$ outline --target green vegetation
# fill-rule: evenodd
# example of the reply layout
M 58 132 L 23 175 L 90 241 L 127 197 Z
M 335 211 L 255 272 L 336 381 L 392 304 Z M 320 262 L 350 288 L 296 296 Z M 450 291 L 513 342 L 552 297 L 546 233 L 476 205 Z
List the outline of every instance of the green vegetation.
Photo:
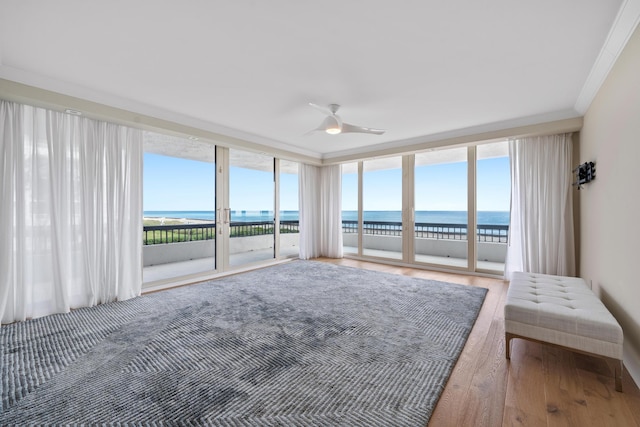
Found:
M 206 240 L 215 239 L 215 230 L 214 226 L 209 228 L 195 229 L 186 229 L 162 230 L 147 231 L 143 232 L 143 245 L 147 245 L 169 243 L 193 241 Z
M 280 234 L 295 233 L 299 233 L 299 231 L 298 229 L 282 228 L 281 226 L 280 233 Z
M 230 229 L 230 237 L 241 237 L 261 235 L 273 234 L 273 227 L 253 226 L 232 226 Z

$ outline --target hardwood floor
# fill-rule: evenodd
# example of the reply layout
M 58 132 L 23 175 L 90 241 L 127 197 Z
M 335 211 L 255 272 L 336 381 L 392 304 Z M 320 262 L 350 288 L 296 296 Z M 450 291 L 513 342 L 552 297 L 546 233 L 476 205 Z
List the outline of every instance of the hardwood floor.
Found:
M 429 422 L 429 427 L 452 426 L 580 426 L 640 426 L 640 391 L 626 370 L 623 374 L 623 394 L 615 391 L 612 367 L 601 359 L 519 339 L 512 340 L 512 360 L 506 361 L 503 310 L 508 284 L 502 280 L 458 274 L 452 274 L 346 259 L 323 259 L 319 261 L 373 270 L 488 288 L 487 296 L 475 325 Z

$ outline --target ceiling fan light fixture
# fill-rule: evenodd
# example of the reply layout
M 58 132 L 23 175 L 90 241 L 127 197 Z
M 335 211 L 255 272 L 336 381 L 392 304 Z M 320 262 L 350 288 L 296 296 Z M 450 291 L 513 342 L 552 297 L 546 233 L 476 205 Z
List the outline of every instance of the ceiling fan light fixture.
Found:
M 342 131 L 342 127 L 340 121 L 333 116 L 328 116 L 325 120 L 325 132 L 332 135 L 340 134 Z
M 337 126 L 333 127 L 329 127 L 325 130 L 327 134 L 335 135 L 341 133 L 341 129 Z
M 316 131 L 323 131 L 328 134 L 335 135 L 345 133 L 360 133 L 381 135 L 385 133 L 385 129 L 377 129 L 360 126 L 358 126 L 343 122 L 341 118 L 336 114 L 341 105 L 335 104 L 329 104 L 327 108 L 310 102 L 309 105 L 327 116 L 318 127 L 309 132 L 310 133 Z

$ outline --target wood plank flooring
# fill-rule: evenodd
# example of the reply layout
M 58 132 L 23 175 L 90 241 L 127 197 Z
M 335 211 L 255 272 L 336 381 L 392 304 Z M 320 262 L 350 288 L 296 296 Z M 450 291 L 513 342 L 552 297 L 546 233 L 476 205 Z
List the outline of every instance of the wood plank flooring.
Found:
M 503 310 L 508 284 L 502 280 L 459 274 L 443 273 L 355 260 L 321 258 L 324 262 L 422 278 L 482 287 L 489 289 L 477 321 L 429 422 L 429 427 L 468 426 L 478 427 L 513 426 L 593 426 L 640 427 L 640 391 L 626 370 L 623 374 L 623 393 L 616 392 L 612 367 L 601 359 L 519 339 L 513 339 L 511 361 L 505 359 L 504 325 Z

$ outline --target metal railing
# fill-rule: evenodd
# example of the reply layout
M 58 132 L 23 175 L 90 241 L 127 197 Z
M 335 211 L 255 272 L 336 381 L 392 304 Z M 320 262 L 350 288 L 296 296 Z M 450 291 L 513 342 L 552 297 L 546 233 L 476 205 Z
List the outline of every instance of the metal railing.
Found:
M 143 245 L 148 245 L 170 243 L 204 240 L 215 239 L 215 224 L 186 224 L 143 226 Z
M 215 223 L 197 224 L 157 225 L 143 227 L 143 244 L 147 245 L 215 239 L 216 231 Z M 446 240 L 467 240 L 467 224 L 429 223 L 415 223 L 415 236 L 419 238 L 426 238 Z M 230 238 L 266 235 L 274 233 L 274 221 L 257 221 L 255 222 L 230 222 Z M 477 229 L 477 240 L 483 242 L 508 243 L 508 225 L 478 224 Z M 363 221 L 363 233 L 370 235 L 402 236 L 402 222 Z M 280 222 L 280 233 L 299 233 L 299 220 L 285 220 Z M 358 221 L 352 220 L 342 220 L 343 233 L 358 233 Z
M 415 223 L 415 237 L 448 240 L 467 240 L 467 224 L 433 223 Z M 508 239 L 508 225 L 477 224 L 477 235 L 478 241 L 484 242 L 507 243 Z M 381 235 L 402 236 L 402 222 L 363 221 L 363 233 L 371 235 Z M 358 233 L 358 221 L 352 220 L 343 220 L 343 233 Z
M 343 233 L 358 233 L 358 221 L 356 220 L 344 220 L 343 219 L 342 224 Z
M 273 234 L 274 232 L 274 221 L 257 221 L 253 222 L 230 222 L 230 237 L 243 237 L 264 235 Z
M 183 224 L 163 225 L 143 226 L 143 245 L 161 244 L 170 243 L 195 241 L 215 239 L 216 233 L 216 223 L 206 223 L 204 224 Z M 254 222 L 230 222 L 230 238 L 266 235 L 274 233 L 274 221 L 256 221 Z M 280 233 L 299 233 L 299 222 L 296 220 L 284 220 L 280 222 Z
M 503 225 L 477 224 L 477 233 L 478 241 L 486 242 L 503 243 L 508 243 L 508 237 L 509 225 Z
M 280 233 L 299 233 L 299 221 L 297 220 L 281 220 L 280 223 Z
M 466 240 L 467 236 L 467 228 L 466 224 L 427 223 L 415 223 L 415 237 L 428 238 L 440 240 Z

